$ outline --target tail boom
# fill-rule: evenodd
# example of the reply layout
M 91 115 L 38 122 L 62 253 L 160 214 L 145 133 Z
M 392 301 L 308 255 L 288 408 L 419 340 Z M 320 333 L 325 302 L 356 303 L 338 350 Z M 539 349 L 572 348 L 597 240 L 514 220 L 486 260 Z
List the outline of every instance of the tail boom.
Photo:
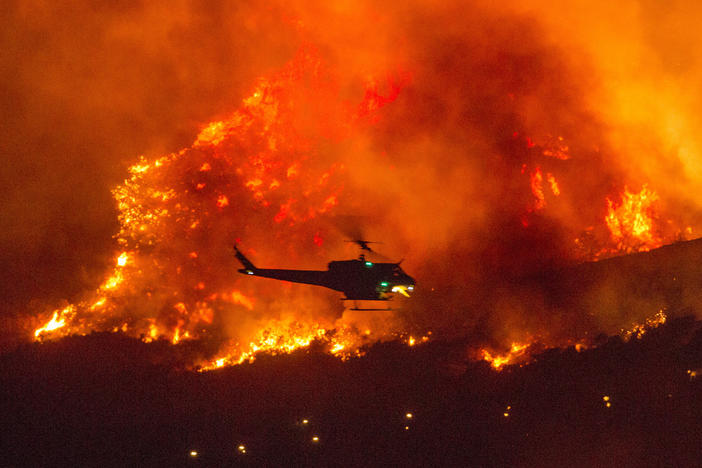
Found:
M 258 270 L 248 258 L 243 255 L 236 245 L 234 245 L 235 254 L 237 258 L 242 264 L 245 268 L 237 270 L 241 273 L 248 274 L 254 274 Z

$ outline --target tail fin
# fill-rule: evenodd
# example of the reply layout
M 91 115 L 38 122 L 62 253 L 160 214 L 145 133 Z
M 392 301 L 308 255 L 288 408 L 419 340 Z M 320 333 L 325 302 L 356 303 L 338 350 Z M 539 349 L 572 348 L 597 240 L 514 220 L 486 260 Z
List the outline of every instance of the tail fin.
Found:
M 252 274 L 257 269 L 239 250 L 235 244 L 234 248 L 237 259 L 241 262 L 245 269 L 238 270 L 243 273 Z

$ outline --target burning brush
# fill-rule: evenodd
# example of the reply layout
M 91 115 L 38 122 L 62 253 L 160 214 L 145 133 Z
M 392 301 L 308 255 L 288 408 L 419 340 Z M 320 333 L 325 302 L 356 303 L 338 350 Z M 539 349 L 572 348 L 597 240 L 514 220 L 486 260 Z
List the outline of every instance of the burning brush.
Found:
M 256 351 L 287 352 L 309 345 L 314 339 L 328 339 L 330 352 L 343 355 L 355 353 L 369 336 L 316 311 L 330 309 L 322 301 L 291 293 L 281 300 L 270 295 L 265 286 L 237 280 L 233 275 L 230 242 L 236 234 L 276 232 L 278 241 L 288 238 L 284 245 L 306 244 L 308 227 L 335 210 L 343 190 L 344 163 L 327 164 L 320 158 L 318 145 L 343 142 L 348 132 L 376 121 L 381 108 L 396 99 L 406 78 L 389 77 L 384 94 L 377 79 L 370 80 L 359 102 L 353 104 L 342 99 L 330 74 L 312 47 L 304 47 L 286 67 L 272 76 L 260 79 L 254 91 L 229 118 L 206 125 L 189 148 L 151 160 L 142 158 L 129 169 L 130 177 L 113 191 L 121 226 L 116 238 L 123 251 L 116 255 L 113 271 L 91 296 L 53 312 L 49 321 L 35 330 L 34 337 L 40 339 L 99 331 L 119 331 L 146 340 L 169 339 L 174 345 L 182 341 L 215 337 L 225 343 L 222 357 L 215 357 L 206 368 L 252 360 Z M 308 113 L 307 103 L 325 103 L 316 110 L 317 114 L 300 121 L 300 112 Z M 322 126 L 310 128 L 309 122 L 322 122 L 327 115 L 334 117 Z M 315 231 L 314 242 L 320 248 L 324 239 Z M 221 336 L 223 327 L 230 333 Z

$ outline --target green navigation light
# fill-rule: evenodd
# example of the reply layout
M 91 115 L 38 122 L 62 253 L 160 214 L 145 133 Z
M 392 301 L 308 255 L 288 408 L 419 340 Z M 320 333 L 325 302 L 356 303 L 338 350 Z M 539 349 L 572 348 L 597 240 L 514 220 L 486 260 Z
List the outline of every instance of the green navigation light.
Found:
M 371 268 L 373 265 L 373 263 L 368 261 L 366 261 L 365 264 L 366 267 Z

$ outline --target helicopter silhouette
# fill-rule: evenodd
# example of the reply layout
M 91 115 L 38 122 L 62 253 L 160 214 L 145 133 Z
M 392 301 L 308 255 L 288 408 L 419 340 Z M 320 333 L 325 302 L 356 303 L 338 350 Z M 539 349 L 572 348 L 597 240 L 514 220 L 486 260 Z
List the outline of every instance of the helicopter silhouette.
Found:
M 401 261 L 396 263 L 376 263 L 366 260 L 364 253 L 360 254 L 358 259 L 329 262 L 327 270 L 262 269 L 257 267 L 234 245 L 235 255 L 244 268 L 238 270 L 239 273 L 273 279 L 305 284 L 320 286 L 342 292 L 346 296 L 341 300 L 351 300 L 356 303 L 361 300 L 376 301 L 387 301 L 393 298 L 395 293 L 399 293 L 406 297 L 414 290 L 415 280 L 403 271 L 400 265 Z M 368 241 L 352 241 L 357 243 L 362 250 L 368 250 Z M 379 310 L 377 309 L 359 309 L 354 310 Z

